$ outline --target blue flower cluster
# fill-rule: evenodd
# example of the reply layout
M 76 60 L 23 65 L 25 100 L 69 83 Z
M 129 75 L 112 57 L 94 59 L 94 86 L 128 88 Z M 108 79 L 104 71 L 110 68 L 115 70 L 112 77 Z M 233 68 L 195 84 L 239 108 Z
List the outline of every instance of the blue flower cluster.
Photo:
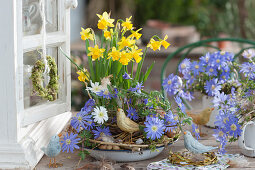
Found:
M 221 84 L 222 84 L 230 79 L 230 75 L 231 69 L 230 65 L 233 61 L 234 57 L 234 54 L 227 52 L 222 51 L 218 51 L 213 53 L 208 53 L 204 56 L 200 57 L 198 61 L 190 61 L 190 59 L 185 59 L 179 64 L 178 68 L 179 74 L 180 72 L 183 76 L 184 83 L 178 75 L 171 74 L 164 80 L 162 85 L 167 93 L 171 96 L 173 95 L 177 95 L 181 97 L 190 101 L 194 98 L 189 91 L 190 88 L 206 77 L 207 77 L 204 88 L 205 92 L 210 96 L 214 96 L 221 88 Z
M 216 116 L 216 119 L 215 124 L 217 128 L 214 135 L 216 139 L 216 140 L 220 142 L 219 152 L 222 154 L 226 153 L 225 152 L 225 147 L 229 136 L 230 137 L 236 138 L 241 135 L 242 129 L 241 131 L 241 126 L 238 122 L 238 119 L 236 115 L 237 108 L 236 107 L 236 102 L 234 93 L 234 89 L 232 87 L 232 93 L 227 95 L 224 92 L 216 94 L 213 101 L 215 108 L 216 106 L 219 110 L 219 115 Z
M 164 80 L 162 86 L 163 86 L 165 90 L 169 95 L 170 96 L 176 95 L 180 97 L 184 98 L 190 101 L 194 98 L 190 92 L 184 89 L 183 83 L 181 78 L 179 76 L 172 74 L 171 74 L 165 79 Z

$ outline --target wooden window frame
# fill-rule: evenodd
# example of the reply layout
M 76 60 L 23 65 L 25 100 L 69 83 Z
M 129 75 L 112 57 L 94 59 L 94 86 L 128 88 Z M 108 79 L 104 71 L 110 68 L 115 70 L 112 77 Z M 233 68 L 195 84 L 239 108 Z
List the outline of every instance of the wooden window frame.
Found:
M 18 63 L 21 64 L 21 68 L 18 69 L 18 73 L 17 84 L 20 98 L 19 107 L 21 122 L 21 126 L 23 127 L 60 114 L 67 112 L 71 110 L 71 76 L 70 63 L 59 50 L 60 46 L 68 54 L 70 54 L 70 10 L 66 9 L 64 0 L 58 0 L 57 4 L 58 6 L 58 31 L 54 32 L 46 33 L 46 47 L 58 47 L 58 68 L 59 80 L 60 88 L 57 100 L 52 102 L 47 102 L 43 104 L 37 106 L 33 106 L 29 108 L 24 109 L 23 82 L 23 53 L 43 48 L 42 47 L 42 34 L 23 36 L 22 28 L 18 30 L 22 36 L 19 36 L 17 41 L 22 42 L 22 49 L 18 50 L 22 52 L 18 56 Z M 22 3 L 17 7 L 22 10 Z

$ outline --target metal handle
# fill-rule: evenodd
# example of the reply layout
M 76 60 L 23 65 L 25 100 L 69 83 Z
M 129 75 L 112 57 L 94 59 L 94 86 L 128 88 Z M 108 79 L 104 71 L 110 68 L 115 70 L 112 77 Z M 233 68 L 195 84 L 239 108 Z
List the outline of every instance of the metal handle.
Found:
M 66 10 L 67 9 L 71 8 L 74 9 L 78 6 L 78 1 L 76 0 L 66 0 L 65 3 Z
M 249 122 L 248 122 L 244 125 L 242 133 L 240 137 L 239 138 L 238 142 L 240 147 L 243 149 L 251 151 L 254 150 L 254 149 L 247 146 L 246 145 L 244 139 L 244 135 L 246 134 L 244 134 L 246 126 L 249 125 L 253 124 L 255 123 L 251 121 Z

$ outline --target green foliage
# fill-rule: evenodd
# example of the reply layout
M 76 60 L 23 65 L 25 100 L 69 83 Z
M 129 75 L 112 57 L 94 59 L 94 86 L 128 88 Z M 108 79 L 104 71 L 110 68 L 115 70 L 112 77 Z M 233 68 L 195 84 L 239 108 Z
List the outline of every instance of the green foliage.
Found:
M 135 0 L 136 4 L 136 10 L 135 17 L 137 21 L 137 23 L 142 24 L 143 24 L 149 19 L 159 19 L 163 21 L 167 21 L 175 24 L 179 23 L 184 24 L 191 24 L 198 19 L 197 18 L 196 14 L 192 11 L 196 9 L 196 3 L 195 1 L 187 0 Z
M 239 0 L 192 0 L 135 0 L 136 4 L 136 10 L 135 15 L 136 21 L 136 25 L 143 25 L 149 19 L 156 19 L 172 23 L 172 24 L 187 25 L 195 25 L 198 30 L 202 36 L 218 37 L 220 33 L 225 33 L 231 36 L 236 37 L 243 37 L 244 35 L 241 34 L 241 27 L 243 27 L 245 31 L 245 36 L 251 39 L 255 37 L 254 25 L 255 13 L 254 14 L 255 0 L 245 0 L 245 9 L 240 9 L 240 5 L 238 4 Z M 245 11 L 245 18 L 240 18 L 240 10 Z M 244 25 L 240 24 L 244 23 Z

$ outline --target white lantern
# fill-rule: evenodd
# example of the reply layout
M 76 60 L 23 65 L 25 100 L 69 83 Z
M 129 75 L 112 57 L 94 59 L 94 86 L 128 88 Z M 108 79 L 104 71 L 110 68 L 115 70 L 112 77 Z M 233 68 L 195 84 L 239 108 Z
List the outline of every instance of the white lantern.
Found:
M 1 56 L 0 69 L 0 133 L 1 137 L 0 142 L 0 169 L 10 168 L 31 169 L 35 166 L 43 155 L 43 153 L 40 148 L 47 145 L 51 136 L 60 133 L 71 117 L 70 88 L 70 63 L 61 53 L 59 49 L 61 48 L 69 54 L 70 48 L 70 7 L 77 7 L 77 0 L 7 0 L 2 2 L 0 9 L 0 19 L 1 25 L 0 34 L 1 38 L 0 43 L 0 52 Z M 31 70 L 36 60 L 43 58 L 46 54 L 55 58 L 58 68 L 60 89 L 56 100 L 52 102 L 45 100 L 33 93 L 31 80 L 29 78 L 31 74 Z M 44 84 L 48 84 L 46 75 Z

